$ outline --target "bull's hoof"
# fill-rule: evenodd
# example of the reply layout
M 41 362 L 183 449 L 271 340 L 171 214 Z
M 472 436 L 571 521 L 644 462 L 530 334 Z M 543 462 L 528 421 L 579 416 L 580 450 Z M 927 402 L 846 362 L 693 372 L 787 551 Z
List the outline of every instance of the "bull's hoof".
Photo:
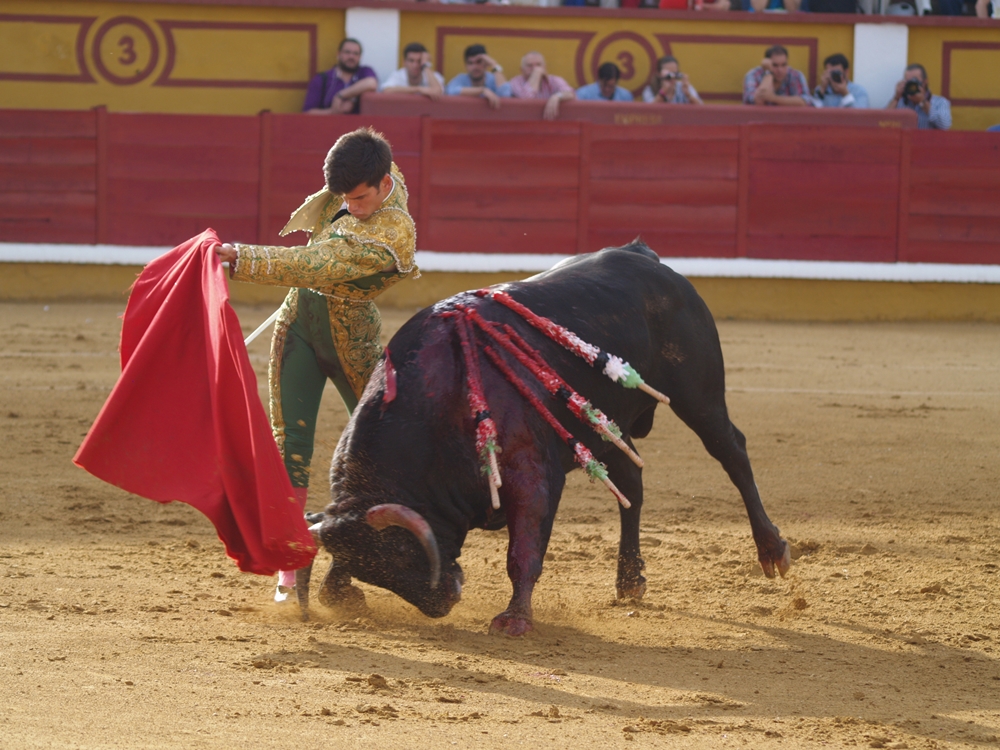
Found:
M 324 606 L 330 608 L 344 608 L 354 610 L 364 610 L 366 606 L 365 596 L 362 590 L 354 585 L 349 584 L 335 589 L 322 587 L 318 594 L 318 600 Z
M 494 618 L 490 625 L 489 634 L 499 634 L 514 637 L 524 636 L 533 630 L 533 625 L 529 617 L 509 612 L 504 612 Z
M 618 581 L 616 585 L 616 595 L 617 599 L 632 599 L 639 600 L 643 598 L 646 592 L 647 584 L 644 576 L 638 576 L 637 579 L 628 582 L 622 581 Z
M 784 577 L 791 565 L 791 558 L 790 547 L 785 539 L 779 539 L 781 545 L 780 551 L 776 553 L 772 553 L 768 550 L 760 549 L 758 558 L 764 573 L 768 578 L 774 578 L 776 574 Z

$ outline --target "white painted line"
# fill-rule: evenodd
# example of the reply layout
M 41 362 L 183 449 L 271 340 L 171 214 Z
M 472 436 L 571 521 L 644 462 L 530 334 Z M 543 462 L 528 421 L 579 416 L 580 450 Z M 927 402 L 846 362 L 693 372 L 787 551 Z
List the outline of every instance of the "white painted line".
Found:
M 661 258 L 663 263 L 684 276 L 695 278 L 757 278 L 932 283 L 961 283 L 1000 284 L 1000 265 L 905 263 L 875 263 L 824 261 L 771 260 L 740 258 L 678 258 Z M 144 265 L 170 248 L 153 246 L 135 247 L 104 245 L 77 245 L 0 243 L 0 262 L 73 263 L 123 265 Z M 492 273 L 496 272 L 535 273 L 549 269 L 556 263 L 572 256 L 563 255 L 447 253 L 428 251 L 417 251 L 416 264 L 426 272 Z

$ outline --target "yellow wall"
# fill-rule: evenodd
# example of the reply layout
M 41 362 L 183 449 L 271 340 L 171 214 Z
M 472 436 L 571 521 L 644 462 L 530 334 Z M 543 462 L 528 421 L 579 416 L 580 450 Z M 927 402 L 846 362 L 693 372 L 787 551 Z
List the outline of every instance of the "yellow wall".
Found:
M 951 100 L 992 100 L 993 106 L 962 106 L 952 103 L 954 129 L 983 130 L 992 125 L 1000 124 L 1000 24 L 991 29 L 973 28 L 947 28 L 912 26 L 909 33 L 909 63 L 921 63 L 927 69 L 931 91 L 937 93 L 942 91 L 944 70 L 943 65 L 946 54 L 950 59 L 949 86 L 948 95 Z M 988 48 L 959 48 L 948 50 L 945 46 L 953 43 L 963 44 L 974 43 L 988 45 Z
M 693 278 L 690 279 L 717 319 L 849 321 L 891 320 L 961 320 L 1000 321 L 1000 284 L 874 282 L 789 279 Z M 126 302 L 130 286 L 141 271 L 142 267 L 86 264 L 28 263 L 0 263 L 0 300 L 29 302 L 94 300 Z M 395 286 L 379 298 L 379 306 L 411 310 L 420 309 L 459 292 L 527 277 L 528 273 L 481 273 L 425 272 L 420 279 Z M 287 291 L 282 288 L 233 282 L 229 286 L 233 302 L 278 306 Z
M 255 114 L 265 109 L 281 112 L 300 112 L 310 71 L 311 36 L 315 38 L 317 69 L 327 69 L 336 63 L 336 48 L 344 33 L 344 10 L 197 6 L 138 3 L 38 2 L 34 0 L 6 0 L 0 7 L 0 107 L 30 109 L 87 109 L 104 104 L 112 111 L 235 114 Z
M 853 59 L 853 26 L 846 24 L 797 24 L 716 20 L 698 21 L 653 18 L 641 21 L 625 18 L 562 16 L 539 17 L 426 12 L 402 14 L 400 42 L 420 41 L 435 53 L 439 27 L 443 30 L 443 56 L 438 63 L 447 79 L 464 70 L 462 52 L 469 43 L 482 42 L 510 76 L 517 75 L 522 54 L 535 49 L 545 55 L 549 72 L 563 77 L 574 87 L 595 81 L 594 69 L 603 62 L 614 62 L 624 71 L 620 85 L 634 91 L 641 89 L 649 77 L 655 59 L 667 53 L 667 45 L 689 75 L 694 86 L 704 96 L 730 95 L 731 99 L 714 99 L 719 103 L 739 103 L 745 72 L 759 64 L 767 47 L 778 41 L 789 49 L 791 66 L 810 76 L 810 44 L 816 49 L 813 73 L 825 57 L 839 51 Z
M 314 45 L 317 69 L 327 69 L 336 62 L 336 47 L 344 35 L 345 9 L 131 2 L 4 0 L 0 7 L 0 108 L 85 109 L 104 104 L 113 111 L 244 114 L 300 111 L 311 67 L 310 48 Z M 516 75 L 522 53 L 535 49 L 546 55 L 550 70 L 577 86 L 592 81 L 597 64 L 613 60 L 624 70 L 623 85 L 638 92 L 648 77 L 652 61 L 670 48 L 707 102 L 737 102 L 744 73 L 758 63 L 767 44 L 780 40 L 790 49 L 792 66 L 815 76 L 825 56 L 839 51 L 854 59 L 852 24 L 798 22 L 718 15 L 708 20 L 666 19 L 655 14 L 637 19 L 563 9 L 551 14 L 526 15 L 515 7 L 463 13 L 423 4 L 401 11 L 400 45 L 419 40 L 436 53 L 441 38 L 440 64 L 447 79 L 462 71 L 462 49 L 472 42 L 483 42 L 511 76 Z M 977 104 L 954 106 L 955 128 L 980 130 L 1000 121 L 1000 29 L 962 26 L 911 25 L 909 59 L 927 66 L 934 92 L 941 92 L 943 55 L 951 54 L 951 98 L 978 100 Z M 946 49 L 951 44 L 986 43 L 987 48 Z

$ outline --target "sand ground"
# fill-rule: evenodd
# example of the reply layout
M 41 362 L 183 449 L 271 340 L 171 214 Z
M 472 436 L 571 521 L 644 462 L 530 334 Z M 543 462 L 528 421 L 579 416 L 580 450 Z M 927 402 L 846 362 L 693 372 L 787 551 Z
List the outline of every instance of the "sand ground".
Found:
M 720 323 L 733 421 L 745 432 L 765 508 L 793 545 L 796 560 L 785 580 L 762 577 L 738 493 L 691 432 L 665 409 L 639 448 L 646 458 L 643 542 L 650 590 L 643 602 L 614 602 L 617 510 L 607 490 L 574 473 L 565 492 L 542 580 L 534 594 L 537 633 L 520 641 L 487 634 L 487 624 L 508 602 L 504 532 L 473 532 L 464 550 L 465 598 L 447 618 L 432 621 L 392 594 L 367 587 L 367 612 L 315 611 L 309 625 L 269 601 L 273 581 L 237 572 L 204 516 L 180 504 L 162 506 L 101 483 L 69 462 L 116 379 L 120 304 L 0 304 L 0 394 L 0 622 L 0 748 L 401 748 L 405 747 L 938 748 L 1000 746 L 1000 324 L 868 324 Z M 346 417 L 332 388 L 323 405 L 317 463 L 327 464 Z M 247 332 L 270 312 L 266 307 L 239 307 Z M 322 508 L 327 490 L 320 470 L 309 507 Z M 263 385 L 266 341 L 250 350 Z M 386 327 L 391 333 L 408 315 L 390 310 Z

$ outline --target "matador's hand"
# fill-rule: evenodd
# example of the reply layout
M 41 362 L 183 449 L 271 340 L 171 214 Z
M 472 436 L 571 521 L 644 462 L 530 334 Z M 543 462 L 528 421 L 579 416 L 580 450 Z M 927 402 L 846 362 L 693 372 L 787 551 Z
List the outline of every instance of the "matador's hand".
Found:
M 233 245 L 226 243 L 217 245 L 213 248 L 214 252 L 219 256 L 221 262 L 227 262 L 231 264 L 237 259 L 238 255 L 236 249 Z

